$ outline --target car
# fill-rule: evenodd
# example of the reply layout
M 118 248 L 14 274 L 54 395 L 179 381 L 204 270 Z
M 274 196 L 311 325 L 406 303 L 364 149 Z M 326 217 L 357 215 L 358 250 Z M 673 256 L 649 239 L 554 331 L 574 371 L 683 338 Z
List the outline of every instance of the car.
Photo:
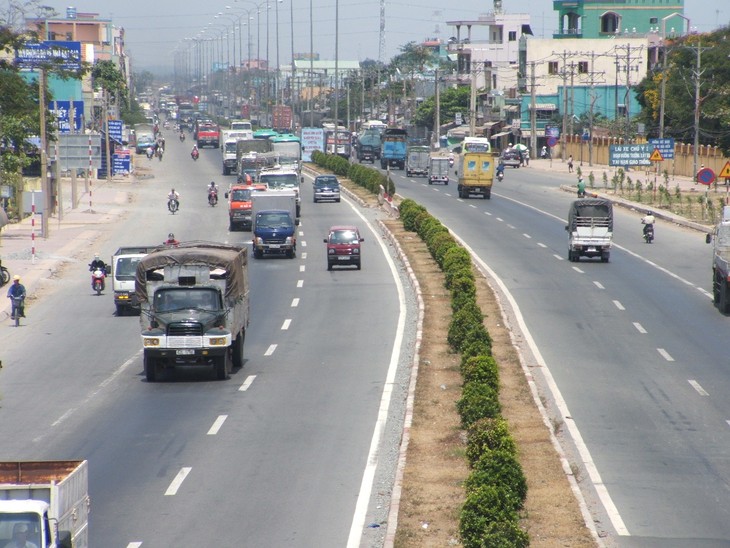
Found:
M 361 236 L 358 228 L 350 225 L 337 225 L 330 227 L 327 238 L 323 239 L 326 245 L 328 270 L 332 270 L 335 265 L 355 265 L 358 271 L 361 269 L 361 243 L 365 240 Z
M 519 151 L 512 149 L 506 149 L 501 153 L 500 157 L 500 161 L 506 166 L 511 166 L 514 168 L 519 168 L 522 162 L 521 156 Z
M 337 178 L 333 175 L 320 175 L 315 178 L 313 182 L 314 191 L 313 200 L 316 203 L 322 200 L 329 200 L 337 202 L 340 202 L 340 184 Z

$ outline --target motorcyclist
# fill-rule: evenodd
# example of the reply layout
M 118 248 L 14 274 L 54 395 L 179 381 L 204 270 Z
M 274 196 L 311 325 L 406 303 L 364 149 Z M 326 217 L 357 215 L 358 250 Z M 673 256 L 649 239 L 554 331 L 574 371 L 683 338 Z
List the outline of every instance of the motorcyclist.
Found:
M 179 135 L 179 138 L 181 142 L 184 142 L 186 137 L 184 132 L 181 128 Z
M 585 187 L 585 183 L 582 177 L 578 177 L 577 189 L 577 193 L 578 197 L 585 197 L 586 195 Z
M 500 160 L 497 167 L 496 168 L 496 173 L 497 177 L 501 180 L 504 176 L 504 170 L 505 166 L 501 159 Z
M 453 167 L 455 159 L 453 152 L 450 152 L 448 158 L 450 168 L 451 167 Z
M 169 233 L 168 235 L 168 239 L 163 244 L 169 247 L 176 247 L 178 246 L 180 242 L 179 241 L 175 239 L 175 237 L 174 233 Z
M 155 153 L 155 147 L 151 145 L 146 149 L 146 154 L 148 159 L 152 159 Z
M 207 188 L 208 196 L 208 201 L 211 202 L 214 200 L 217 202 L 218 188 L 215 182 L 211 181 Z
M 653 230 L 653 226 L 655 222 L 655 218 L 653 214 L 650 210 L 647 210 L 645 216 L 641 218 L 641 223 L 644 225 L 643 230 L 643 234 L 646 235 L 649 230 Z
M 543 146 L 541 150 L 540 157 L 543 159 L 547 159 L 548 157 L 548 151 L 546 146 Z
M 24 312 L 24 302 L 26 295 L 26 288 L 19 282 L 21 281 L 20 276 L 16 275 L 13 278 L 13 284 L 9 288 L 7 294 L 7 298 L 20 298 L 19 312 L 21 317 L 25 317 Z
M 103 271 L 107 270 L 106 269 L 106 265 L 103 260 L 101 260 L 99 255 L 100 254 L 96 253 L 93 260 L 92 261 L 89 265 L 89 271 L 93 272 L 93 271 L 97 269 L 101 269 Z
M 191 157 L 195 158 L 196 160 L 199 155 L 199 151 L 197 145 L 193 145 L 193 147 L 191 153 Z
M 177 193 L 173 187 L 170 192 L 168 194 L 168 209 L 172 210 L 171 209 L 171 204 L 172 200 L 178 201 L 177 202 L 179 207 L 180 197 L 180 196 L 178 192 Z

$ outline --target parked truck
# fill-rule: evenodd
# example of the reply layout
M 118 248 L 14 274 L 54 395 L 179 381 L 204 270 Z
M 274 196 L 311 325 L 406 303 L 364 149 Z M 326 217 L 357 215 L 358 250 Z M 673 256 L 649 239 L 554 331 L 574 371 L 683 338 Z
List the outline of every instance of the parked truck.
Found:
M 712 274 L 713 300 L 722 314 L 730 314 L 730 206 L 724 206 L 721 220 L 716 226 L 712 235 L 707 235 L 707 243 L 713 242 L 713 255 Z
M 88 517 L 90 506 L 88 491 L 88 465 L 86 460 L 70 460 L 66 461 L 22 461 L 0 462 L 0 547 L 16 546 L 10 542 L 17 541 L 20 547 L 19 535 L 25 532 L 26 542 L 40 548 L 88 548 Z
M 247 254 L 246 248 L 210 242 L 186 242 L 175 248 L 164 248 L 148 254 L 139 263 L 136 274 L 136 293 L 141 306 L 140 322 L 145 376 L 148 381 L 153 382 L 158 379 L 164 369 L 189 366 L 210 366 L 219 380 L 226 380 L 233 367 L 243 368 L 245 335 L 249 324 L 249 292 Z
M 494 175 L 494 158 L 491 152 L 465 152 L 460 155 L 459 165 L 456 172 L 458 183 L 457 191 L 460 198 L 465 199 L 469 198 L 473 194 L 479 195 L 486 199 L 490 199 Z
M 135 288 L 135 278 L 137 266 L 143 257 L 158 247 L 159 245 L 154 246 L 124 246 L 117 249 L 111 259 L 111 271 L 106 275 L 111 276 L 115 307 L 117 316 L 123 316 L 126 312 L 139 311 L 139 303 L 136 297 Z
M 416 175 L 419 176 L 427 176 L 430 164 L 430 150 L 428 146 L 423 146 L 417 145 L 408 147 L 407 151 L 406 170 L 406 176 Z
M 384 132 L 381 138 L 381 147 L 380 160 L 381 168 L 384 169 L 389 166 L 396 167 L 402 170 L 405 169 L 406 155 L 407 144 L 406 146 L 407 133 L 406 130 L 397 128 L 387 128 Z
M 429 184 L 442 183 L 447 186 L 449 182 L 449 174 L 450 166 L 448 157 L 442 156 L 435 156 L 430 158 L 430 164 L 428 176 Z
M 261 259 L 267 254 L 283 254 L 289 258 L 294 258 L 296 254 L 296 226 L 298 222 L 296 218 L 296 201 L 297 197 L 293 192 L 286 190 L 267 190 L 265 191 L 253 191 L 252 196 L 253 240 L 253 252 L 254 258 Z
M 602 262 L 608 262 L 612 243 L 613 229 L 613 217 L 612 202 L 608 200 L 599 198 L 576 199 L 570 206 L 568 217 L 568 224 L 565 228 L 569 235 L 568 250 L 568 257 L 571 262 L 578 262 L 582 256 L 589 257 L 600 257 Z

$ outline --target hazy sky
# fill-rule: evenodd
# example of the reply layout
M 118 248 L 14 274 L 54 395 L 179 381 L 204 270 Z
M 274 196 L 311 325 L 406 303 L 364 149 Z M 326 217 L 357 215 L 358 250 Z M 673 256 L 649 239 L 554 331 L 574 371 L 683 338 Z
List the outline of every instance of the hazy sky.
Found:
M 290 64 L 292 53 L 292 27 L 294 38 L 293 49 L 297 53 L 310 51 L 310 25 L 313 30 L 313 51 L 319 53 L 321 59 L 334 59 L 336 40 L 339 59 L 359 61 L 366 59 L 378 59 L 380 39 L 380 0 L 268 0 L 270 10 L 266 11 L 267 1 L 221 0 L 194 1 L 188 0 L 82 0 L 64 2 L 46 0 L 46 5 L 52 6 L 61 14 L 65 14 L 67 6 L 72 5 L 80 12 L 94 12 L 125 29 L 127 50 L 131 53 L 134 70 L 149 69 L 156 73 L 163 67 L 173 67 L 173 52 L 191 46 L 184 38 L 194 38 L 207 27 L 203 36 L 219 36 L 239 21 L 245 23 L 248 17 L 245 10 L 251 10 L 250 28 L 242 27 L 243 57 L 247 59 L 250 29 L 251 57 L 266 59 L 267 29 L 266 19 L 268 14 L 268 57 L 272 67 L 276 62 L 276 14 L 278 10 L 279 60 L 281 64 Z M 445 40 L 456 34 L 455 28 L 446 25 L 446 20 L 475 19 L 493 9 L 493 1 L 464 0 L 455 4 L 442 0 L 385 0 L 385 63 L 398 53 L 401 46 L 413 41 L 418 42 L 431 37 L 439 37 Z M 533 33 L 537 37 L 549 37 L 558 27 L 558 19 L 551 0 L 502 0 L 505 13 L 530 13 Z M 730 23 L 730 0 L 685 0 L 685 15 L 701 33 Z M 235 41 L 236 57 L 239 50 L 238 30 L 228 40 Z M 215 18 L 220 11 L 227 15 Z M 709 10 L 700 6 L 715 6 Z M 262 8 L 259 16 L 257 6 Z

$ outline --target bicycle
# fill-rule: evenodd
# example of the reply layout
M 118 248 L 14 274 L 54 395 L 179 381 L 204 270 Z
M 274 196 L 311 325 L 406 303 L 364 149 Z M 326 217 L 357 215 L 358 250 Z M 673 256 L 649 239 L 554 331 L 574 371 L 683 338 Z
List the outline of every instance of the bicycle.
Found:
M 12 304 L 11 313 L 11 319 L 14 319 L 16 328 L 20 325 L 20 317 L 24 315 L 23 305 L 24 301 L 24 297 L 20 297 L 10 296 Z

